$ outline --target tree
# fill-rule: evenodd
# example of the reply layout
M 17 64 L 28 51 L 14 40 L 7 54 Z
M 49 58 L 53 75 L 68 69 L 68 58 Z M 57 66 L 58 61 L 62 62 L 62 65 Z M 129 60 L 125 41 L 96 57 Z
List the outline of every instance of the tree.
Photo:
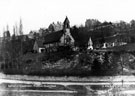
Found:
M 130 23 L 131 31 L 129 31 L 134 33 L 135 31 L 135 20 L 131 20 Z
M 131 28 L 135 28 L 135 20 L 131 20 L 130 22 Z
M 96 19 L 87 19 L 85 23 L 85 27 L 89 28 L 87 29 L 92 29 L 100 25 L 102 23 Z
M 15 40 L 16 38 L 16 33 L 15 35 L 16 31 L 15 33 L 15 27 L 13 25 L 13 31 L 12 40 Z
M 23 35 L 23 29 L 22 20 L 20 19 L 19 31 L 19 34 L 22 35 Z
M 94 19 L 87 19 L 85 23 L 85 27 L 89 30 L 90 29 L 94 29 L 98 24 L 97 25 L 98 21 L 97 23 L 98 20 Z
M 15 26 L 15 36 L 18 36 L 19 35 L 18 31 L 18 27 L 16 23 Z
M 102 74 L 101 70 L 102 72 L 101 65 L 101 64 L 97 58 L 95 58 L 93 62 L 92 71 L 92 75 L 96 76 L 94 75 L 98 76 L 102 75 Z

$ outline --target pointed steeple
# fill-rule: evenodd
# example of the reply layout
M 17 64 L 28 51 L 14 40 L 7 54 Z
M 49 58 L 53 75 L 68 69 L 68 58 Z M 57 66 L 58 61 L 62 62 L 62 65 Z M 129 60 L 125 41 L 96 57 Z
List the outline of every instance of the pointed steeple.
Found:
M 70 28 L 70 22 L 67 16 L 66 17 L 63 23 L 63 29 Z
M 91 37 L 89 43 L 92 47 L 93 44 L 92 39 L 91 41 Z
M 88 42 L 88 49 L 94 50 L 93 49 L 93 43 L 91 39 L 91 36 Z

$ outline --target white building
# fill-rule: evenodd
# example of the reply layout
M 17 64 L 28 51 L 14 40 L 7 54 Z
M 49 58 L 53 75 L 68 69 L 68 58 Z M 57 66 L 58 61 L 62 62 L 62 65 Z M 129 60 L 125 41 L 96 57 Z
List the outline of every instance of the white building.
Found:
M 88 43 L 88 48 L 87 49 L 93 50 L 93 43 L 91 39 L 91 38 L 90 36 Z

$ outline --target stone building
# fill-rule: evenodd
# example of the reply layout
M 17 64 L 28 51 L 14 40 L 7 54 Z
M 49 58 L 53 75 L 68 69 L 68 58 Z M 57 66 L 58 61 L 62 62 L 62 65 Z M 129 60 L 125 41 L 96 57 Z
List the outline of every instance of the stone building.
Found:
M 58 46 L 59 46 L 74 45 L 74 41 L 75 41 L 70 32 L 70 22 L 68 18 L 67 16 L 63 23 L 63 29 L 58 31 L 47 34 L 44 38 L 44 44 L 45 48 L 49 48 L 49 49 L 53 48 L 54 49 Z

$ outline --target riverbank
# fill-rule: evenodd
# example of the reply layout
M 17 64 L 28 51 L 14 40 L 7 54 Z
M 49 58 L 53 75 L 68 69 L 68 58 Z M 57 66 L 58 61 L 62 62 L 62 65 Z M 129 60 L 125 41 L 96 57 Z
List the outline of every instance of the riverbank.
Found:
M 66 81 L 73 82 L 71 81 L 76 82 L 93 82 L 91 81 L 98 82 L 102 81 L 101 82 L 103 81 L 106 82 L 111 81 L 109 82 L 115 81 L 113 82 L 118 81 L 122 82 L 120 81 L 131 82 L 135 82 L 135 76 L 131 75 L 123 76 L 122 75 L 116 76 L 96 76 L 82 77 L 68 76 L 69 77 L 65 76 L 61 77 L 47 76 L 36 76 L 20 75 L 6 75 L 2 73 L 0 73 L 0 79 L 15 80 L 34 81 L 56 81 L 54 82 L 59 81 L 57 82 L 62 81 L 68 82 Z
M 128 76 L 98 76 L 80 77 L 65 77 L 57 77 L 41 76 L 37 76 L 19 75 L 7 75 L 0 73 L 0 85 L 2 89 L 1 92 L 6 92 L 10 91 L 11 93 L 16 92 L 20 93 L 24 92 L 34 92 L 36 93 L 41 92 L 45 93 L 50 92 L 55 92 L 55 94 L 58 90 L 58 94 L 59 93 L 63 92 L 65 94 L 66 92 L 70 93 L 71 92 L 76 92 L 76 94 L 89 94 L 88 96 L 93 94 L 109 94 L 111 96 L 115 94 L 118 96 L 118 94 L 134 94 L 135 86 L 135 76 L 132 75 Z M 83 96 L 81 95 L 76 95 L 79 96 Z M 105 96 L 109 96 L 107 95 L 105 95 Z M 98 96 L 100 95 L 96 95 Z M 129 93 L 130 92 L 132 93 Z

